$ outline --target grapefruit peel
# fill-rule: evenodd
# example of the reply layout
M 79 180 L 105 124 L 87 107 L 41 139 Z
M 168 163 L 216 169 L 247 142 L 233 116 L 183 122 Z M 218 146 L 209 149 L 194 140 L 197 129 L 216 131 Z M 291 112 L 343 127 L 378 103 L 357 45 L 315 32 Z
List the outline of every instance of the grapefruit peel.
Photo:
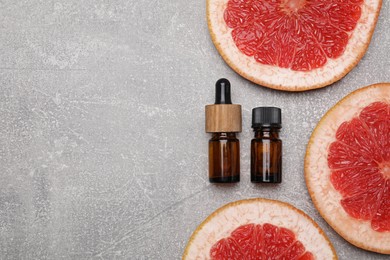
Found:
M 218 209 L 206 218 L 197 228 L 193 233 L 186 247 L 182 258 L 183 260 L 198 259 L 210 259 L 210 250 L 220 239 L 229 237 L 234 230 L 241 226 L 248 224 L 263 224 L 268 223 L 280 227 L 286 228 L 294 232 L 297 240 L 301 242 L 305 248 L 306 252 L 312 253 L 316 259 L 337 259 L 337 255 L 333 246 L 318 224 L 302 211 L 284 202 L 267 199 L 258 198 L 252 199 L 242 200 L 230 203 Z
M 332 172 L 328 165 L 328 148 L 336 139 L 335 134 L 341 124 L 358 116 L 363 109 L 375 102 L 382 102 L 390 104 L 390 83 L 379 83 L 356 90 L 342 99 L 325 114 L 317 125 L 312 134 L 306 150 L 305 163 L 305 178 L 307 187 L 310 195 L 315 206 L 325 220 L 339 235 L 352 244 L 358 247 L 366 250 L 384 254 L 390 254 L 390 232 L 378 232 L 373 230 L 371 226 L 371 222 L 351 217 L 343 208 L 339 201 L 343 199 L 341 194 L 334 188 L 330 180 Z M 385 175 L 387 171 L 387 164 L 383 171 Z
M 259 85 L 275 89 L 287 91 L 302 91 L 324 87 L 333 83 L 339 80 L 355 67 L 364 55 L 368 47 L 372 37 L 382 4 L 382 0 L 365 0 L 361 5 L 361 15 L 355 28 L 349 36 L 349 39 L 344 52 L 341 56 L 335 59 L 328 58 L 324 66 L 308 71 L 295 71 L 288 68 L 284 68 L 273 65 L 265 65 L 256 61 L 253 56 L 248 56 L 242 53 L 237 47 L 232 37 L 232 29 L 228 27 L 224 19 L 224 13 L 227 6 L 228 0 L 207 0 L 206 9 L 208 26 L 211 38 L 217 50 L 228 65 L 241 76 Z

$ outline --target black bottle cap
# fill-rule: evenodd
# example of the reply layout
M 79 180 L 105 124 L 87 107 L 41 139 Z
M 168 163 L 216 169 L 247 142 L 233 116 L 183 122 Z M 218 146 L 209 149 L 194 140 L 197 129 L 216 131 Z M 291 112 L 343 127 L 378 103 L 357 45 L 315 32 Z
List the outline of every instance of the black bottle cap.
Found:
M 232 104 L 231 97 L 230 84 L 229 80 L 228 80 L 224 78 L 220 78 L 216 83 L 216 89 L 215 104 Z
M 277 128 L 281 128 L 282 127 L 281 116 L 281 109 L 276 107 L 257 107 L 252 110 L 252 128 L 269 127 Z

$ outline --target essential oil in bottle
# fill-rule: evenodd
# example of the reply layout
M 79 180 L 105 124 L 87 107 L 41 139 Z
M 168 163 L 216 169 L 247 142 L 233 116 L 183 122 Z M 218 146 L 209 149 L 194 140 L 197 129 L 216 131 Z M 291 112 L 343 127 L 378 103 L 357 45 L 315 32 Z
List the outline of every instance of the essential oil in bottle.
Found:
M 232 104 L 231 98 L 230 83 L 227 79 L 219 79 L 216 83 L 216 89 L 215 104 L 206 106 L 206 132 L 213 134 L 209 142 L 209 181 L 213 183 L 230 183 L 239 182 L 240 178 L 240 154 L 239 141 L 236 136 L 242 129 L 242 123 L 241 106 L 236 104 Z
M 257 107 L 252 110 L 252 126 L 255 135 L 251 142 L 251 181 L 257 183 L 282 183 L 282 142 L 279 138 L 279 132 L 282 126 L 281 119 L 281 109 L 274 107 Z

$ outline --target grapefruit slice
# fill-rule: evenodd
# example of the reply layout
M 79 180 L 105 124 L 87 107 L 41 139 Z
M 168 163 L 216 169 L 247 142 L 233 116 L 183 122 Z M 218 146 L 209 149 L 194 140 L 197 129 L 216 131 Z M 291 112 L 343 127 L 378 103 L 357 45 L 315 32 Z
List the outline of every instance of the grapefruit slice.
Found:
M 269 1 L 247 0 L 207 0 L 207 17 L 209 30 L 213 41 L 218 51 L 229 66 L 242 76 L 260 85 L 276 89 L 291 91 L 300 91 L 324 87 L 342 78 L 359 62 L 369 45 L 377 20 L 383 0 L 275 0 Z
M 232 260 L 267 259 L 284 259 L 288 260 L 295 259 L 305 260 L 318 259 L 338 259 L 333 247 L 329 240 L 321 229 L 313 220 L 300 210 L 286 203 L 278 201 L 265 199 L 248 199 L 227 204 L 214 212 L 198 227 L 192 235 L 187 245 L 183 255 L 183 260 L 202 259 L 210 259 L 217 260 L 228 259 Z
M 345 239 L 356 246 L 367 250 L 390 255 L 390 83 L 382 83 L 373 85 L 357 90 L 343 99 L 327 112 L 318 124 L 313 133 L 308 144 L 305 161 L 305 174 L 306 182 L 309 192 L 316 207 L 327 222 Z

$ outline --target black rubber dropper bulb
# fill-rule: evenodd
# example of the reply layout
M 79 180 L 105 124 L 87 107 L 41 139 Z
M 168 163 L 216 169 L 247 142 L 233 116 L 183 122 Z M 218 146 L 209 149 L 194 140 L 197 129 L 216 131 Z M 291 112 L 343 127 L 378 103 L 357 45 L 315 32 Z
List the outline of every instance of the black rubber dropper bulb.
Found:
M 229 80 L 228 80 L 224 78 L 220 78 L 216 83 L 216 91 L 215 104 L 232 104 L 231 97 L 231 91 L 230 87 L 231 87 Z

